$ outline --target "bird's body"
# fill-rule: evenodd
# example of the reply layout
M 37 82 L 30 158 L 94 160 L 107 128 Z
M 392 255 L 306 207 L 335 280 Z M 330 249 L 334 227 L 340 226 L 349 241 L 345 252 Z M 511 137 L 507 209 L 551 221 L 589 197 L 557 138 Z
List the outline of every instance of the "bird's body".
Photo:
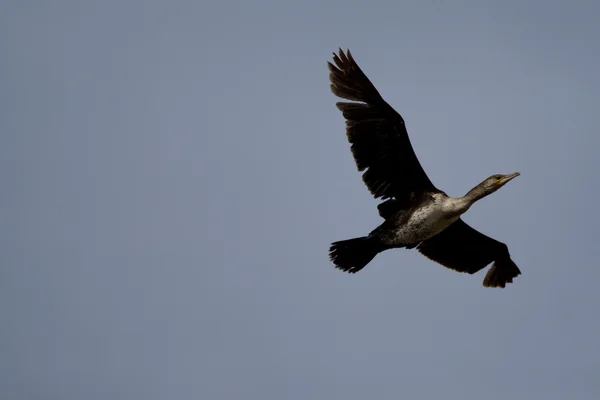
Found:
M 365 170 L 363 180 L 375 198 L 387 199 L 378 206 L 380 215 L 385 221 L 367 236 L 333 243 L 330 249 L 330 258 L 339 269 L 352 273 L 360 271 L 381 251 L 394 248 L 416 248 L 427 257 L 447 267 L 460 272 L 474 273 L 494 262 L 484 281 L 484 286 L 503 287 L 521 273 L 510 257 L 507 246 L 478 232 L 464 223 L 460 217 L 477 201 L 494 192 L 520 174 L 502 175 L 492 175 L 459 199 L 450 197 L 435 187 L 425 173 L 412 149 L 403 118 L 385 102 L 373 85 L 357 65 L 349 51 L 345 54 L 340 48 L 340 55 L 334 54 L 335 66 L 329 62 L 331 89 L 338 96 L 355 102 L 336 103 L 346 119 L 348 139 L 359 171 Z
M 382 238 L 385 244 L 391 247 L 409 247 L 417 244 L 434 236 L 442 231 L 457 220 L 462 213 L 466 211 L 469 205 L 465 200 L 449 197 L 441 193 L 434 193 L 423 196 L 407 210 L 400 210 L 396 212 L 379 227 L 375 230 L 375 234 Z

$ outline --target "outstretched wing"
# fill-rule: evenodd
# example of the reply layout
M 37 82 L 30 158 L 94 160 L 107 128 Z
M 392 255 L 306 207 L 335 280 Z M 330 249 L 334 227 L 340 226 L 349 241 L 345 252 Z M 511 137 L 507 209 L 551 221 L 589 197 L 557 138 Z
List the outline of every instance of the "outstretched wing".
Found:
M 506 245 L 479 232 L 468 225 L 461 218 L 454 223 L 437 235 L 419 244 L 417 249 L 428 258 L 448 268 L 461 272 L 473 274 L 484 268 L 490 263 L 494 263 L 484 279 L 483 286 L 488 287 L 505 287 L 506 283 L 512 283 L 513 279 L 522 273 L 512 260 Z
M 337 106 L 342 112 L 346 120 L 348 138 L 359 171 L 364 171 L 363 180 L 375 198 L 395 198 L 401 200 L 409 199 L 412 193 L 440 192 L 432 183 L 424 171 L 417 158 L 410 142 L 403 118 L 383 99 L 374 86 L 358 66 L 348 50 L 345 54 L 340 48 L 339 56 L 334 53 L 333 60 L 336 64 L 329 63 L 331 90 L 336 96 L 355 102 L 337 102 Z

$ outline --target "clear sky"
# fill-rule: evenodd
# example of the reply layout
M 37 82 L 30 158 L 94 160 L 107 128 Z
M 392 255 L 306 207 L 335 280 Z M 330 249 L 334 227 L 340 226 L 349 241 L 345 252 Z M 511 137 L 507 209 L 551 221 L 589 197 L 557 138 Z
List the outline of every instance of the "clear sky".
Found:
M 597 1 L 324 1 L 132 1 L 7 1 L 0 12 L 0 179 L 3 189 L 0 198 L 0 398 L 13 400 L 295 399 L 600 399 L 599 191 L 600 5 Z M 338 46 L 347 47 L 391 105 L 404 116 L 417 154 L 435 185 L 457 197 L 491 174 L 521 171 L 521 176 L 471 209 L 464 219 L 472 226 L 507 244 L 523 275 L 505 290 L 482 288 L 485 270 L 475 275 L 456 274 L 407 249 L 384 252 L 357 276 L 334 269 L 327 256 L 330 242 L 364 235 L 380 223 L 376 205 L 356 171 L 334 95 L 330 93 L 326 63 Z

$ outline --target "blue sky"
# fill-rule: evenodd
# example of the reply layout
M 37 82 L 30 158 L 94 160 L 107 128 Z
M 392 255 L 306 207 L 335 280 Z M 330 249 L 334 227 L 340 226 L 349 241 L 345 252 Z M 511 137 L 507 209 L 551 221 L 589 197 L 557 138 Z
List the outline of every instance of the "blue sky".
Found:
M 294 1 L 56 1 L 6 1 L 0 16 L 0 82 L 1 244 L 0 261 L 0 396 L 7 399 L 345 399 L 592 399 L 600 397 L 598 257 L 600 143 L 597 120 L 600 86 L 600 5 L 592 1 Z M 524 274 L 504 291 L 482 288 L 484 272 L 471 276 L 444 269 L 413 251 L 398 250 L 382 253 L 362 273 L 352 276 L 333 269 L 326 254 L 330 242 L 366 234 L 380 223 L 376 208 L 355 167 L 329 84 L 326 63 L 339 46 L 349 49 L 388 102 L 405 117 L 414 148 L 433 182 L 452 196 L 460 196 L 490 174 L 520 171 L 522 176 L 469 210 L 466 222 L 506 244 Z

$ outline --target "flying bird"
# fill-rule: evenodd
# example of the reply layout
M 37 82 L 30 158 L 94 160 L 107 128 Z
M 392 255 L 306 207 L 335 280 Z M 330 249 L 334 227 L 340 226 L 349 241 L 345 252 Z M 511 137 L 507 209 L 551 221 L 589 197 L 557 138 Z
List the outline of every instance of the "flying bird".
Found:
M 349 101 L 335 103 L 346 119 L 346 132 L 358 170 L 363 172 L 363 180 L 373 196 L 385 200 L 378 205 L 379 214 L 385 221 L 367 236 L 332 243 L 330 249 L 330 259 L 338 269 L 350 273 L 361 271 L 379 252 L 395 248 L 416 249 L 426 257 L 446 267 L 459 272 L 473 274 L 493 263 L 483 282 L 484 287 L 504 287 L 520 274 L 520 270 L 511 258 L 507 245 L 483 234 L 466 224 L 460 217 L 477 201 L 493 193 L 518 176 L 518 172 L 507 175 L 496 174 L 489 177 L 472 189 L 463 197 L 453 198 L 435 187 L 425 172 L 416 156 L 409 139 L 404 119 L 383 98 L 358 65 L 350 52 L 339 49 L 339 54 L 333 53 L 333 63 L 328 62 L 330 74 L 331 90 L 336 96 Z

